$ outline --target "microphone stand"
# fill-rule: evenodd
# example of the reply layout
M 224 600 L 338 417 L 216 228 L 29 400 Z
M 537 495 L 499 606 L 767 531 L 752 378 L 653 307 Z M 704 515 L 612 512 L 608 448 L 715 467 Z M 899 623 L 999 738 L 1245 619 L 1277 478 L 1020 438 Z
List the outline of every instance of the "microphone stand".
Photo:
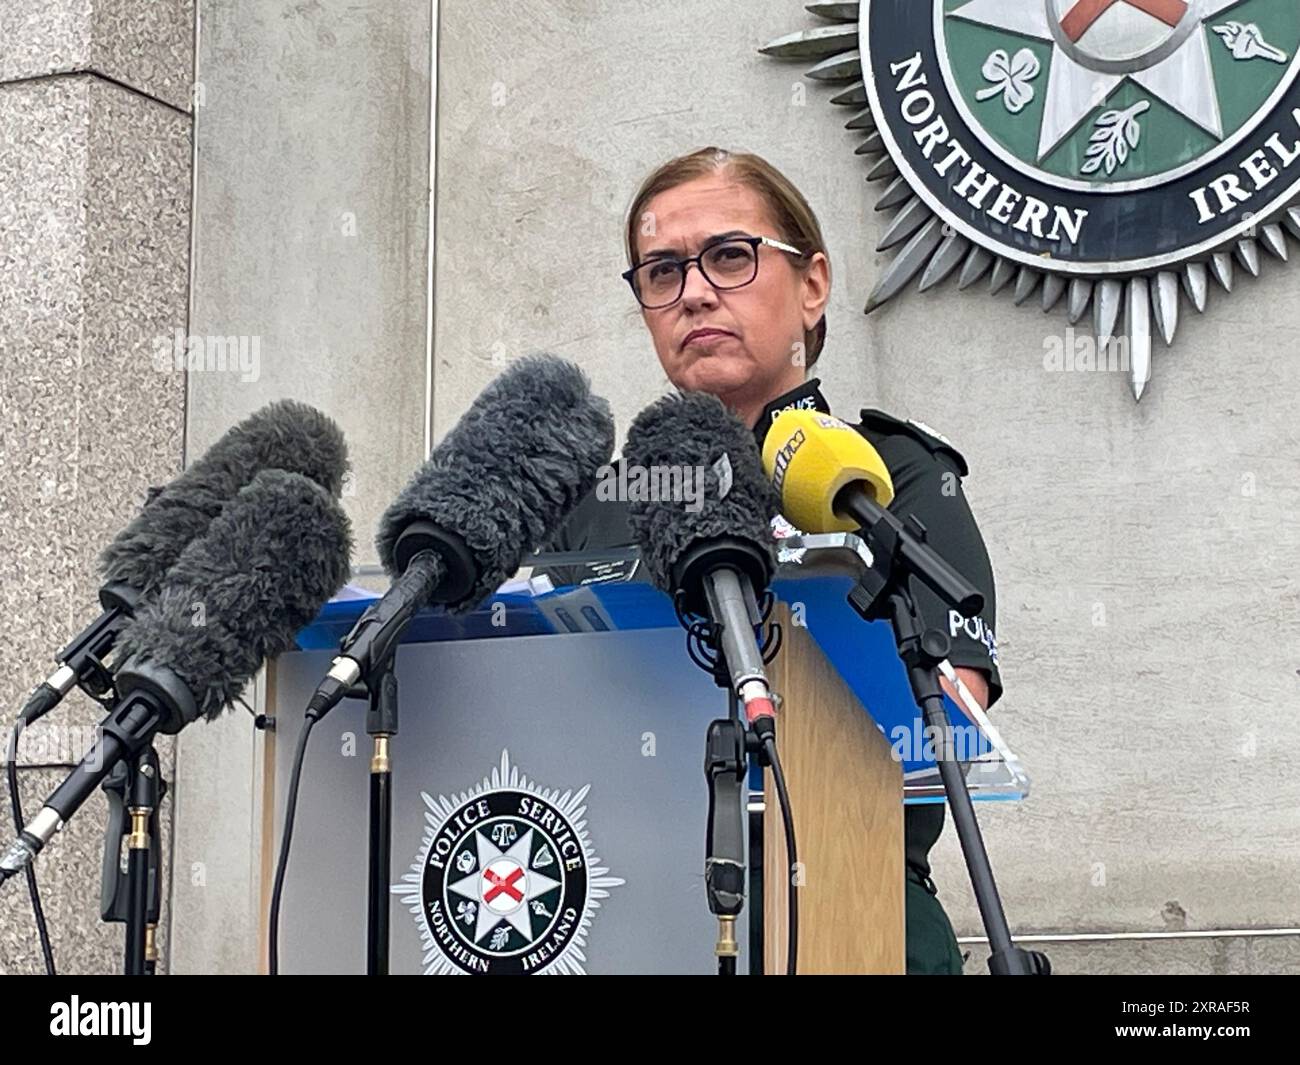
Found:
M 710 789 L 705 855 L 705 883 L 709 909 L 718 919 L 718 938 L 715 948 L 720 976 L 736 976 L 739 950 L 736 934 L 736 921 L 743 908 L 745 885 L 744 840 L 747 770 L 745 731 L 739 719 L 738 699 L 732 693 L 729 718 L 712 721 L 707 730 L 704 770 Z
M 369 705 L 366 728 L 373 740 L 369 792 L 369 857 L 367 963 L 367 975 L 389 975 L 390 925 L 389 891 L 392 843 L 392 774 L 390 740 L 398 731 L 398 688 L 394 665 L 394 651 L 379 663 L 369 683 Z
M 913 515 L 906 525 L 874 503 L 844 507 L 857 522 L 874 558 L 847 599 L 864 620 L 889 620 L 928 734 L 939 737 L 936 759 L 990 946 L 989 969 L 993 975 L 1048 975 L 1052 969 L 1046 955 L 1014 945 L 963 773 L 956 758 L 950 721 L 944 707 L 937 665 L 949 655 L 950 639 L 942 630 L 926 629 L 910 591 L 910 577 L 918 576 L 964 615 L 982 610 L 982 595 L 925 545 L 926 529 Z
M 366 730 L 373 740 L 369 772 L 367 883 L 367 938 L 366 975 L 389 975 L 390 951 L 390 912 L 389 907 L 392 842 L 392 756 L 390 739 L 398 732 L 398 686 L 394 665 L 395 648 L 375 664 L 368 682 L 352 685 L 342 692 L 342 699 L 367 699 Z
M 154 975 L 157 959 L 155 934 L 160 915 L 161 892 L 158 808 L 168 789 L 161 775 L 157 752 L 150 742 L 135 759 L 125 760 L 113 768 L 102 787 L 109 800 L 110 814 L 106 833 L 101 888 L 101 917 L 104 921 L 125 923 L 124 971 L 125 975 Z M 121 864 L 122 838 L 127 840 L 127 862 L 125 872 Z
M 718 961 L 718 975 L 736 975 L 739 951 L 735 925 L 744 905 L 745 879 L 745 825 L 747 820 L 748 756 L 752 753 L 763 767 L 771 765 L 760 739 L 740 721 L 740 701 L 731 685 L 731 672 L 721 646 L 720 627 L 688 610 L 685 595 L 679 591 L 673 601 L 678 620 L 687 633 L 687 652 L 693 663 L 709 674 L 729 696 L 729 718 L 713 720 L 707 728 L 704 773 L 710 789 L 705 851 L 705 881 L 709 910 L 718 918 L 719 929 L 714 951 Z M 758 652 L 765 663 L 772 661 L 781 646 L 782 628 L 770 618 L 776 599 L 769 590 L 749 605 L 749 615 L 764 634 Z
M 392 785 L 391 740 L 398 730 L 398 686 L 394 667 L 396 650 L 403 631 L 448 571 L 442 555 L 428 545 L 430 535 L 450 551 L 468 552 L 462 543 L 451 541 L 438 530 L 417 521 L 403 533 L 397 544 L 409 541 L 415 545 L 402 562 L 402 574 L 386 594 L 370 606 L 340 643 L 340 654 L 309 703 L 308 723 L 318 721 L 342 698 L 368 699 L 366 730 L 373 739 L 369 787 L 367 961 L 367 975 L 389 975 L 390 948 L 390 884 L 392 840 Z M 459 574 L 476 572 L 473 558 L 461 558 Z M 452 601 L 466 592 L 461 583 L 450 583 Z

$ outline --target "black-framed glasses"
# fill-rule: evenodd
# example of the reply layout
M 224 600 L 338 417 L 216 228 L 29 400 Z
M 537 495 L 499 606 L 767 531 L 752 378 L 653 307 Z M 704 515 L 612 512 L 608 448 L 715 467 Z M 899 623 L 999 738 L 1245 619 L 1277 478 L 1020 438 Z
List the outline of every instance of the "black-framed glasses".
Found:
M 738 236 L 721 240 L 706 247 L 698 255 L 683 259 L 668 257 L 650 259 L 626 271 L 621 275 L 628 283 L 641 306 L 646 309 L 661 309 L 676 303 L 684 292 L 686 273 L 691 263 L 697 264 L 701 273 L 714 288 L 721 290 L 737 289 L 753 282 L 758 272 L 758 247 L 764 245 L 800 257 L 806 254 L 791 246 L 766 236 Z

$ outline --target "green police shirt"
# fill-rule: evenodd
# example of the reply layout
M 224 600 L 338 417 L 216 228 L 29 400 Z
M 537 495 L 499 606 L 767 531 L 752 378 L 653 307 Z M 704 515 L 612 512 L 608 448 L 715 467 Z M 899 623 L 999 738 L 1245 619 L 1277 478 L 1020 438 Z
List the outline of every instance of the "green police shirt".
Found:
M 862 410 L 857 430 L 877 449 L 890 472 L 896 495 L 889 508 L 903 521 L 914 514 L 926 528 L 930 545 L 983 593 L 985 604 L 981 615 L 964 618 L 920 582 L 911 582 L 914 599 L 927 627 L 940 629 L 950 637 L 952 665 L 980 670 L 988 676 L 990 706 L 1002 693 L 997 657 L 994 581 L 987 551 L 960 485 L 968 470 L 964 459 L 948 442 L 926 427 L 873 410 Z M 630 546 L 634 543 L 627 517 L 627 502 L 613 499 L 599 500 L 593 491 L 578 506 L 552 542 L 545 546 L 547 551 L 595 551 Z M 905 812 L 905 850 L 907 863 L 923 877 L 931 875 L 927 855 L 942 831 L 945 815 L 944 803 L 909 805 Z M 782 411 L 796 407 L 830 412 L 816 378 L 768 404 L 754 429 L 760 444 L 773 419 Z M 580 578 L 576 573 L 554 573 L 563 583 L 619 578 L 618 567 L 595 568 Z

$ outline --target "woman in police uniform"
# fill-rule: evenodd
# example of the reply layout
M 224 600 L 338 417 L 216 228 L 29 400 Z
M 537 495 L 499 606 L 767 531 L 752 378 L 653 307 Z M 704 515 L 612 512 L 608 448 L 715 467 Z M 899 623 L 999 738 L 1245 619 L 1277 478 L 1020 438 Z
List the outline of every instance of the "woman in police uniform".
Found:
M 824 346 L 831 269 L 818 221 L 800 191 L 760 157 L 707 148 L 664 164 L 646 179 L 633 202 L 626 223 L 627 280 L 638 301 L 660 363 L 672 384 L 683 391 L 702 391 L 717 395 L 762 437 L 776 412 L 797 405 L 829 411 L 816 379 L 805 380 Z M 1001 693 L 994 640 L 995 610 L 993 577 L 987 553 L 959 483 L 968 470 L 960 454 L 929 431 L 877 411 L 862 410 L 859 430 L 877 448 L 890 470 L 897 495 L 889 508 L 903 518 L 915 513 L 929 532 L 929 543 L 983 593 L 986 606 L 980 618 L 961 619 L 924 586 L 914 586 L 914 596 L 929 628 L 940 628 L 952 637 L 951 663 L 977 700 L 987 708 Z M 905 812 L 907 973 L 961 973 L 962 961 L 951 925 L 936 896 L 927 855 L 943 829 L 944 805 L 909 806 Z M 551 547 L 556 550 L 598 550 L 632 543 L 624 503 L 597 500 L 594 493 L 579 507 Z

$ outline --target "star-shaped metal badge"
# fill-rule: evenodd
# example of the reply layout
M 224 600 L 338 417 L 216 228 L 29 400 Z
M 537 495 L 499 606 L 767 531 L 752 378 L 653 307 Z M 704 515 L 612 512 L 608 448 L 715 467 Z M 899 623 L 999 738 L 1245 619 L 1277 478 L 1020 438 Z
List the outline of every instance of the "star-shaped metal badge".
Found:
M 554 916 L 541 899 L 561 887 L 562 882 L 530 867 L 533 848 L 533 829 L 528 829 L 506 850 L 501 850 L 482 829 L 474 833 L 477 855 L 477 867 L 474 872 L 447 884 L 449 892 L 474 902 L 474 907 L 465 911 L 474 914 L 475 926 L 473 937 L 476 943 L 486 945 L 489 934 L 504 921 L 528 941 L 534 939 L 533 918 Z
M 854 110 L 845 126 L 862 138 L 855 152 L 867 161 L 866 181 L 881 187 L 875 209 L 889 214 L 876 250 L 897 252 L 883 268 L 864 310 L 870 314 L 917 280 L 923 292 L 954 276 L 963 290 L 986 277 L 991 292 L 1012 290 L 1017 306 L 1039 293 L 1044 312 L 1063 304 L 1071 326 L 1090 312 L 1096 344 L 1103 351 L 1124 343 L 1124 366 L 1138 399 L 1150 380 L 1155 340 L 1173 344 L 1183 300 L 1205 312 L 1211 280 L 1231 293 L 1238 267 L 1257 277 L 1265 253 L 1285 262 L 1300 227 L 1300 3 L 1282 0 L 851 0 L 805 5 L 824 25 L 783 36 L 758 50 L 772 57 L 812 61 L 807 77 L 840 86 L 829 102 Z
M 1218 139 L 1222 138 L 1223 130 L 1205 21 L 1247 0 L 1207 0 L 1199 6 L 1182 0 L 1031 0 L 969 0 L 947 15 L 1052 43 L 1052 52 L 1043 118 L 1038 141 L 1038 158 L 1043 159 L 1127 78 Z

